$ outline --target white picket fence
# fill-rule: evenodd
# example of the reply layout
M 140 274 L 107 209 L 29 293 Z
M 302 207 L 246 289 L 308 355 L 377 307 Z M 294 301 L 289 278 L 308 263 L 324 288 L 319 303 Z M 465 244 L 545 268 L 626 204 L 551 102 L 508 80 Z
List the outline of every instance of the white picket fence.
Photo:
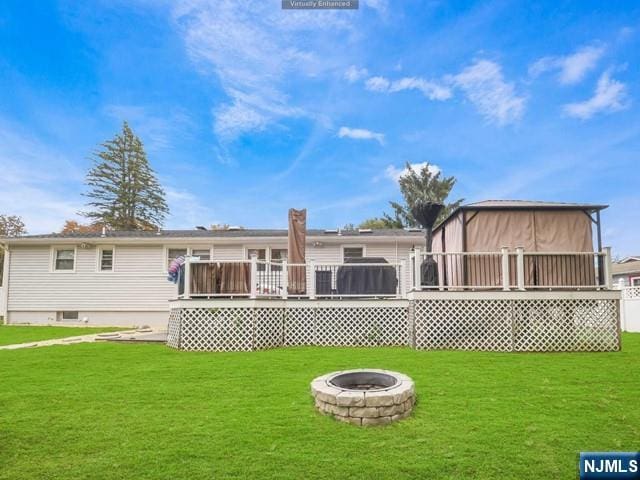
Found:
M 626 287 L 622 289 L 621 302 L 621 327 L 623 331 L 632 332 L 640 332 L 640 287 L 636 286 L 634 287 Z

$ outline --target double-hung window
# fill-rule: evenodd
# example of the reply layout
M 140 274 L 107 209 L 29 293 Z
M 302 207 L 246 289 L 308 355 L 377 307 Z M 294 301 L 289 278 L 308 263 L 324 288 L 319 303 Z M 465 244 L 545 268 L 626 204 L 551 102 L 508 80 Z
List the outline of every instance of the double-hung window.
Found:
M 282 267 L 277 264 L 281 264 L 285 261 L 287 261 L 288 255 L 288 250 L 286 249 L 272 248 L 270 257 L 271 259 L 271 267 L 272 271 L 281 271 Z
M 54 250 L 54 271 L 74 271 L 75 267 L 75 248 L 60 247 Z
M 364 257 L 364 248 L 361 246 L 344 246 L 343 249 L 343 261 L 352 258 L 360 258 Z
M 168 248 L 167 251 L 167 260 L 166 264 L 168 268 L 173 260 L 180 256 L 185 256 L 189 253 L 187 248 Z

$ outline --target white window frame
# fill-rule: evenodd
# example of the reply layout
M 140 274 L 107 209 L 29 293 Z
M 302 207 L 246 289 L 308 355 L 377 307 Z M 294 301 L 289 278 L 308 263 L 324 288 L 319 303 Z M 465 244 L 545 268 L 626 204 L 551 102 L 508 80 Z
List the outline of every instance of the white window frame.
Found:
M 116 249 L 115 245 L 104 245 L 102 246 L 98 246 L 97 249 L 96 272 L 101 273 L 109 274 L 110 273 L 114 273 L 116 269 Z M 102 270 L 101 266 L 102 262 L 102 254 L 104 250 L 112 250 L 112 270 Z
M 634 276 L 636 277 L 631 277 L 629 278 L 630 284 L 630 286 L 640 286 L 640 280 L 640 276 Z M 638 281 L 639 281 L 639 283 L 637 285 L 633 282 Z
M 215 260 L 214 257 L 214 250 L 213 246 L 203 246 L 201 247 L 197 246 L 193 247 L 189 247 L 184 245 L 163 245 L 163 256 L 162 271 L 165 272 L 167 271 L 169 258 L 168 259 L 169 250 L 174 249 L 179 249 L 186 250 L 188 257 L 192 254 L 193 250 L 203 250 L 208 249 L 209 251 L 211 261 Z
M 261 249 L 265 250 L 265 257 L 264 261 L 267 262 L 265 271 L 270 273 L 271 259 L 272 249 L 287 250 L 287 259 L 288 257 L 288 246 L 280 247 L 282 246 L 277 246 L 254 244 L 243 245 L 243 260 L 246 261 L 250 260 L 248 255 L 248 251 L 254 249 Z M 274 270 L 280 272 L 283 270 Z
M 367 256 L 366 249 L 366 245 L 362 244 L 343 244 L 345 245 L 341 245 L 341 259 L 342 263 L 345 263 L 345 258 L 344 254 L 345 248 L 362 248 L 362 257 L 366 257 Z
M 77 263 L 78 260 L 77 255 L 77 245 L 68 246 L 70 245 L 55 245 L 51 246 L 50 255 L 50 272 L 58 274 L 69 274 L 76 273 Z M 56 265 L 57 253 L 60 250 L 74 250 L 73 269 L 69 270 L 60 270 L 56 269 Z

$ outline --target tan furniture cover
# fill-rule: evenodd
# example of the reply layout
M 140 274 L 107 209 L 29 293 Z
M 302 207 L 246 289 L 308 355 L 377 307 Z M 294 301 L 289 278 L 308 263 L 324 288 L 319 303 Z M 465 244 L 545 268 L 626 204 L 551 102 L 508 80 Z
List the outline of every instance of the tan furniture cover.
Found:
M 288 293 L 294 295 L 301 295 L 306 293 L 306 276 L 305 257 L 306 235 L 306 209 L 298 210 L 289 208 L 288 217 Z

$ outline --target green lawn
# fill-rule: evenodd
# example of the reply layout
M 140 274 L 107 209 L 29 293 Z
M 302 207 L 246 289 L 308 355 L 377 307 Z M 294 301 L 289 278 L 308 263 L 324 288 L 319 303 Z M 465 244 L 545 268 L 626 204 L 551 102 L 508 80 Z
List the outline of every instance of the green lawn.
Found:
M 408 349 L 295 348 L 246 353 L 192 353 L 175 351 L 161 345 L 85 344 L 0 352 L 0 479 L 84 478 L 91 479 L 350 478 L 423 478 L 576 479 L 578 453 L 582 450 L 640 450 L 640 334 L 626 334 L 622 352 L 593 354 L 509 354 L 447 351 L 419 352 Z M 419 402 L 411 418 L 385 427 L 358 428 L 314 413 L 308 384 L 315 376 L 335 370 L 359 367 L 384 368 L 405 372 L 415 379 Z
M 127 330 L 123 327 L 67 327 L 33 326 L 0 325 L 0 346 L 6 345 L 33 342 L 61 338 L 105 332 Z

